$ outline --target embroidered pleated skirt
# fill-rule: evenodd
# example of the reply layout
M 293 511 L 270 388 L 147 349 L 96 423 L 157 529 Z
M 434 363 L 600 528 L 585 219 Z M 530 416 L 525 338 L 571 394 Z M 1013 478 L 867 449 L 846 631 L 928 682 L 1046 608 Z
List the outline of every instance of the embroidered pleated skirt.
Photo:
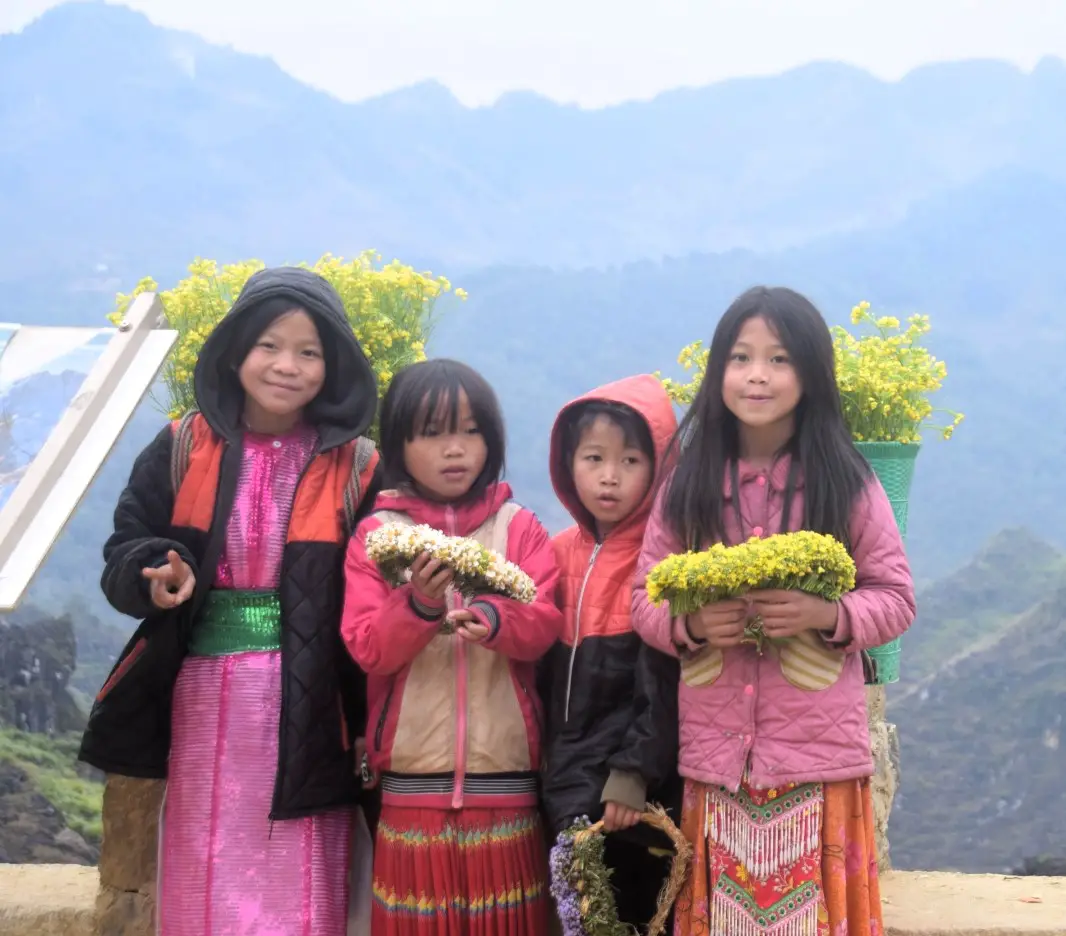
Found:
M 276 593 L 214 590 L 175 687 L 169 777 L 161 820 L 157 932 L 163 936 L 346 936 L 349 910 L 349 876 L 354 810 L 343 809 L 305 819 L 269 822 L 277 766 L 281 684 L 280 611 Z
M 539 817 L 536 808 L 443 810 L 384 805 L 379 821 L 375 846 L 372 936 L 546 936 L 548 929 L 547 856 Z
M 738 793 L 686 780 L 681 829 L 695 850 L 691 873 L 675 907 L 675 936 L 881 936 L 883 931 L 870 785 L 866 779 L 821 784 L 787 785 L 775 790 L 758 790 L 743 783 Z

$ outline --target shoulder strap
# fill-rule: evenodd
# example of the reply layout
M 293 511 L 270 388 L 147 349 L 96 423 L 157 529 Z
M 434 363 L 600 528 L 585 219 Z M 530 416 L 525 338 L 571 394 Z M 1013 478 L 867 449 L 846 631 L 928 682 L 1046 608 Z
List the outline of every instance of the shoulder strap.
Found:
M 349 538 L 354 531 L 356 515 L 377 463 L 378 455 L 374 442 L 366 437 L 359 437 L 356 442 L 351 473 L 344 489 L 343 498 L 345 537 Z
M 506 557 L 508 541 L 509 527 L 513 519 L 522 509 L 520 505 L 513 501 L 507 501 L 500 508 L 491 520 L 492 525 L 490 547 L 501 556 Z
M 193 425 L 199 413 L 197 410 L 191 410 L 178 420 L 172 423 L 173 438 L 170 465 L 171 485 L 173 493 L 177 495 L 183 481 L 188 468 L 194 441 Z

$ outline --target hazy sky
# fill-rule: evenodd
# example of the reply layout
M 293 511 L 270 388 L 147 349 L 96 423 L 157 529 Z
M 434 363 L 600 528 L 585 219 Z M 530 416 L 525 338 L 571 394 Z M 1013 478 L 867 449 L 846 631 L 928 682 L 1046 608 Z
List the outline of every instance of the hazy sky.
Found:
M 371 0 L 128 0 L 158 24 L 195 32 L 211 41 L 270 56 L 297 78 L 352 101 L 431 77 L 443 82 L 467 104 L 489 103 L 507 89 L 532 89 L 555 99 L 589 106 L 651 96 L 662 90 L 683 85 L 701 85 L 732 76 L 775 73 L 808 61 L 831 59 L 859 65 L 884 78 L 897 78 L 920 63 L 973 57 L 1008 59 L 1028 69 L 1045 54 L 1066 58 L 1066 0 Z M 17 30 L 57 2 L 50 0 L 0 0 L 0 32 Z

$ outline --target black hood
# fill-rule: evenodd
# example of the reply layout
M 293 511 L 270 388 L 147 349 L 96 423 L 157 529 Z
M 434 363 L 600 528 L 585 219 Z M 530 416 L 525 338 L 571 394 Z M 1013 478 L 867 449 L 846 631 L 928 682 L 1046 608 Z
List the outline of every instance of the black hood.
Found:
M 290 299 L 311 316 L 319 332 L 325 357 L 326 377 L 322 390 L 307 408 L 305 417 L 318 431 L 322 450 L 333 448 L 366 433 L 375 418 L 378 398 L 375 374 L 354 335 L 339 294 L 326 279 L 311 271 L 297 266 L 262 269 L 250 277 L 230 311 L 219 322 L 201 349 L 193 377 L 197 406 L 214 432 L 231 443 L 242 437 L 241 418 L 245 395 L 238 378 L 238 367 L 270 321 L 254 322 L 265 301 L 281 298 Z

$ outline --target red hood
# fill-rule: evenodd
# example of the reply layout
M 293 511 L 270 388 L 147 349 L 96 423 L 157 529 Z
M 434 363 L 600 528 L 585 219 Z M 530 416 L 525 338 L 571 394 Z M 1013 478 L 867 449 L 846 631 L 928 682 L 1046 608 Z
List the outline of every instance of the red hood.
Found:
M 502 482 L 488 488 L 480 500 L 460 503 L 443 503 L 425 499 L 408 490 L 386 490 L 379 493 L 375 505 L 375 510 L 389 510 L 405 513 L 417 524 L 425 524 L 449 535 L 468 536 L 478 529 L 488 518 L 497 512 L 512 496 L 512 488 L 507 484 Z
M 662 477 L 665 457 L 670 442 L 677 428 L 677 422 L 673 406 L 660 381 L 652 375 L 641 375 L 623 379 L 592 390 L 564 406 L 557 417 L 552 431 L 550 451 L 550 471 L 554 489 L 560 501 L 586 533 L 595 536 L 595 526 L 592 516 L 580 503 L 573 483 L 571 467 L 564 462 L 564 427 L 566 414 L 574 406 L 591 401 L 619 403 L 630 407 L 642 416 L 649 428 L 655 451 L 655 467 L 657 477 Z M 642 529 L 654 501 L 655 487 L 654 483 L 638 508 L 612 532 L 611 537 L 627 529 Z

